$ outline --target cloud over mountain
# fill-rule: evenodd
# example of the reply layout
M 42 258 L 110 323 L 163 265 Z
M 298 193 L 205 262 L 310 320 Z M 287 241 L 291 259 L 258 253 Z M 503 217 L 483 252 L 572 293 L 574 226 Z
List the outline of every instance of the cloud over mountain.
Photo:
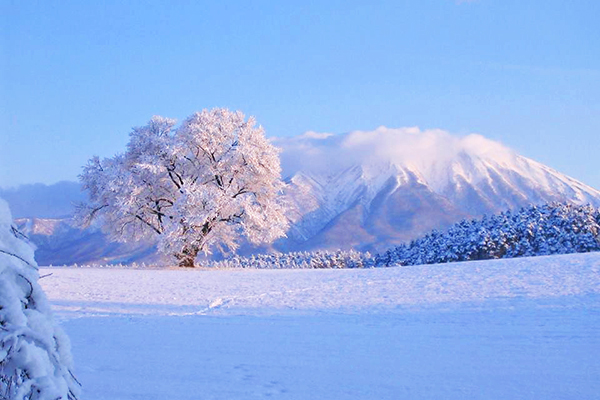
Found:
M 578 181 L 537 162 L 522 156 L 506 146 L 477 134 L 457 136 L 440 129 L 424 130 L 414 127 L 392 129 L 381 127 L 371 131 L 355 131 L 339 135 L 308 133 L 297 137 L 275 140 L 276 144 L 282 148 L 282 165 L 289 182 L 287 195 L 290 203 L 294 205 L 291 215 L 294 223 L 288 235 L 293 245 L 288 247 L 377 249 L 415 238 L 431 229 L 440 229 L 463 218 L 476 217 L 509 209 L 555 201 L 600 205 L 600 192 Z
M 472 134 L 465 136 L 457 136 L 443 130 L 435 129 L 422 130 L 417 127 L 389 128 L 382 126 L 372 131 L 357 131 L 336 135 L 329 133 L 306 132 L 302 135 L 290 138 L 275 138 L 274 143 L 282 149 L 282 167 L 286 176 L 290 176 L 299 171 L 313 172 L 328 169 L 333 172 L 358 164 L 389 163 L 414 167 L 425 174 L 434 167 L 446 166 L 462 154 L 480 158 L 490 158 L 505 164 L 515 163 L 517 153 L 498 142 L 486 138 L 478 134 Z

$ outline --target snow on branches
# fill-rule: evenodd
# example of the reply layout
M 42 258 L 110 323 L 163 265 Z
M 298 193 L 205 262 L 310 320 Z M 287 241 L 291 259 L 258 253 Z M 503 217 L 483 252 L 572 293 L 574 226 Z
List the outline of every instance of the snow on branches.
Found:
M 534 205 L 515 211 L 508 211 L 478 220 L 462 221 L 454 225 L 445 232 L 433 231 L 421 238 L 413 241 L 409 244 L 396 247 L 376 256 L 374 260 L 374 266 L 414 265 L 476 260 L 575 253 L 580 252 L 600 251 L 600 209 L 587 205 L 583 206 L 569 204 L 553 203 L 539 206 Z
M 38 282 L 39 277 L 33 255 L 33 250 L 26 240 L 11 224 L 12 220 L 6 203 L 0 199 L 0 399 L 22 400 L 26 399 L 39 400 L 74 400 L 79 392 L 79 385 L 71 373 L 72 362 L 69 340 L 52 318 L 49 304 Z
M 539 206 L 534 205 L 514 211 L 508 211 L 477 220 L 462 221 L 452 226 L 445 232 L 433 231 L 423 237 L 406 244 L 401 245 L 373 257 L 368 253 L 362 253 L 351 250 L 331 252 L 324 251 L 275 254 L 261 254 L 248 257 L 234 257 L 209 264 L 209 266 L 219 268 L 362 268 L 428 264 L 475 260 L 574 253 L 581 252 L 600 251 L 600 209 L 590 206 L 581 206 L 569 204 L 553 203 Z
M 192 267 L 199 252 L 210 253 L 214 247 L 222 251 L 235 251 L 242 235 L 252 244 L 267 243 L 285 235 L 288 224 L 279 195 L 284 185 L 280 178 L 281 171 L 278 150 L 265 137 L 262 127 L 257 127 L 254 118 L 245 119 L 243 113 L 220 109 L 195 113 L 175 129 L 175 120 L 154 116 L 146 126 L 134 128 L 125 153 L 101 160 L 97 157 L 91 158 L 80 177 L 83 187 L 89 194 L 90 202 L 79 208 L 78 219 L 85 224 L 97 219 L 103 228 L 113 239 L 121 241 L 156 240 L 160 251 L 175 258 L 181 266 Z
M 353 250 L 338 250 L 334 252 L 329 251 L 297 252 L 266 254 L 259 254 L 246 257 L 234 256 L 224 260 L 211 262 L 207 265 L 212 268 L 242 268 L 265 269 L 330 269 L 353 268 L 366 268 L 371 267 L 371 256 L 368 252 L 364 253 Z

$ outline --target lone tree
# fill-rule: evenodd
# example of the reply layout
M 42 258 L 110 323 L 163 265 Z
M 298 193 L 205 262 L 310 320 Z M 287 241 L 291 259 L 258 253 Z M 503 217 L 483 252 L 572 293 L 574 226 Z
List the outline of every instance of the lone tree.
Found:
M 175 129 L 175 120 L 154 116 L 146 126 L 133 129 L 125 153 L 101 160 L 94 156 L 83 169 L 80 179 L 91 200 L 79 208 L 78 219 L 86 225 L 97 219 L 102 227 L 113 239 L 125 242 L 157 238 L 158 248 L 162 253 L 173 256 L 181 267 L 193 267 L 200 251 L 209 254 L 214 247 L 222 251 L 236 251 L 240 236 L 244 236 L 253 244 L 268 243 L 284 235 L 287 225 L 279 195 L 284 185 L 280 178 L 280 165 L 278 151 L 265 137 L 262 127 L 256 127 L 254 118 L 245 119 L 242 113 L 219 108 L 195 113 Z

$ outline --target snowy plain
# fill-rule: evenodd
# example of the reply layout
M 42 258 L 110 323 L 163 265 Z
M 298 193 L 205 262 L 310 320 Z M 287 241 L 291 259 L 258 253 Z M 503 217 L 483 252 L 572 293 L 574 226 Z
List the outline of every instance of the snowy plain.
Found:
M 41 283 L 54 308 L 54 313 L 71 338 L 78 379 L 84 384 L 84 399 L 422 399 L 597 399 L 600 387 L 600 253 L 377 269 L 333 270 L 190 270 L 90 268 L 40 268 Z

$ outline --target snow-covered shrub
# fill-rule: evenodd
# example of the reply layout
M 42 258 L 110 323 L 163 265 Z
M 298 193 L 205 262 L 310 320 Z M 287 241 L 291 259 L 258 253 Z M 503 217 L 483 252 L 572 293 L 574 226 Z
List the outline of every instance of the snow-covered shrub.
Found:
M 7 204 L 0 198 L 0 399 L 21 400 L 67 400 L 76 399 L 79 392 L 79 385 L 71 372 L 72 362 L 68 338 L 52 319 L 49 304 L 38 282 L 39 276 L 33 254 L 33 250 L 26 240 L 11 224 L 12 220 Z
M 268 269 L 307 269 L 330 268 L 363 268 L 371 266 L 371 257 L 369 253 L 361 253 L 353 250 L 345 251 L 339 250 L 334 252 L 326 251 L 304 252 L 295 252 L 275 254 L 260 254 L 247 257 L 235 256 L 221 261 L 211 262 L 207 266 L 215 268 L 245 268 Z
M 158 265 L 147 264 L 144 262 L 138 263 L 134 262 L 130 264 L 117 263 L 113 264 L 102 264 L 98 263 L 82 264 L 76 264 L 78 263 L 68 265 L 64 264 L 60 266 L 48 265 L 49 268 L 57 267 L 66 268 L 73 268 L 106 269 L 160 269 L 165 267 Z
M 533 205 L 516 211 L 508 211 L 477 220 L 468 221 L 464 220 L 452 226 L 445 233 L 434 231 L 406 245 L 401 245 L 375 257 L 374 266 L 412 265 L 527 256 L 532 256 L 581 252 L 600 251 L 600 210 L 592 206 L 582 206 L 558 203 L 552 203 L 547 205 L 537 206 Z

